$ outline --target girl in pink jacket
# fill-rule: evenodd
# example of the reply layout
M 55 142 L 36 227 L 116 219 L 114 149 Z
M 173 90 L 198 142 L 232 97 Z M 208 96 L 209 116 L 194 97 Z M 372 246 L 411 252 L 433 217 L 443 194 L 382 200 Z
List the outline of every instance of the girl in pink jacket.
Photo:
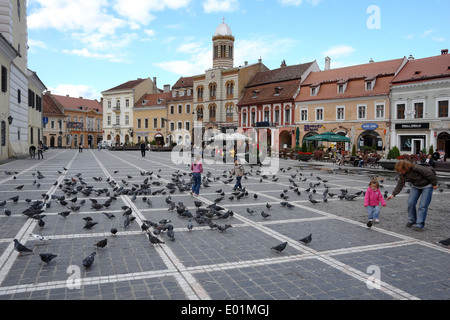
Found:
M 379 221 L 380 208 L 379 205 L 380 201 L 384 208 L 386 203 L 380 190 L 379 189 L 379 184 L 377 180 L 373 179 L 370 183 L 365 195 L 364 205 L 367 209 L 369 221 L 372 221 L 378 223 Z

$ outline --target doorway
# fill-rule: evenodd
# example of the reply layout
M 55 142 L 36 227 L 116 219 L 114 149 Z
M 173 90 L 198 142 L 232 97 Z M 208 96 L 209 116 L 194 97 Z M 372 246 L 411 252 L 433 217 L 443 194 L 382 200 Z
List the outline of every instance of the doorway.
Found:
M 421 139 L 412 139 L 412 153 L 415 154 L 419 154 L 423 147 L 422 142 L 424 141 Z

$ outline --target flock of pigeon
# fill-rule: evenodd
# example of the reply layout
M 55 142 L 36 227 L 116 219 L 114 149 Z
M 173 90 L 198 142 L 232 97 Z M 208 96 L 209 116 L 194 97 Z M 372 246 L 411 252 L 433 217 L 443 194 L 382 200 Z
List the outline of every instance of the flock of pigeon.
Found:
M 37 220 L 39 228 L 45 228 L 45 209 L 49 208 L 54 201 L 65 209 L 56 214 L 66 219 L 72 213 L 79 212 L 86 202 L 90 200 L 91 208 L 100 212 L 110 219 L 115 218 L 114 214 L 108 212 L 109 206 L 121 196 L 127 196 L 133 203 L 139 198 L 149 206 L 153 206 L 151 196 L 164 195 L 168 211 L 176 212 L 179 218 L 185 218 L 187 222 L 187 230 L 192 231 L 196 225 L 204 225 L 223 233 L 232 226 L 228 221 L 235 213 L 218 204 L 225 199 L 226 195 L 223 189 L 214 190 L 218 195 L 211 205 L 194 199 L 195 212 L 191 212 L 183 202 L 175 202 L 171 195 L 177 191 L 182 193 L 189 191 L 192 185 L 191 174 L 177 170 L 172 175 L 171 182 L 165 183 L 159 174 L 154 175 L 153 171 L 139 172 L 143 179 L 142 183 L 132 183 L 122 178 L 118 184 L 111 176 L 105 180 L 110 188 L 96 188 L 86 182 L 80 173 L 71 178 L 65 178 L 61 182 L 55 181 L 54 186 L 60 189 L 63 195 L 54 195 L 42 194 L 42 199 L 37 200 L 25 199 L 30 206 L 21 213 L 29 218 Z M 314 205 L 322 202 L 326 203 L 329 198 L 337 197 L 341 200 L 352 201 L 359 197 L 363 197 L 366 192 L 362 191 L 351 194 L 345 189 L 340 189 L 340 193 L 331 192 L 326 180 L 318 176 L 313 179 L 313 172 L 309 177 L 304 174 L 297 169 L 296 173 L 290 174 L 288 187 L 280 194 L 280 206 L 290 209 L 296 207 L 288 201 L 292 194 L 299 196 L 304 192 L 308 194 L 309 201 Z M 158 237 L 165 233 L 169 241 L 175 241 L 174 227 L 169 219 L 163 219 L 158 222 L 154 222 L 150 220 L 142 220 L 141 230 L 147 234 L 149 242 L 153 245 L 166 244 Z M 202 179 L 202 188 L 209 188 L 212 182 L 225 178 L 222 183 L 226 185 L 230 183 L 235 179 L 225 170 L 220 176 L 214 177 L 210 171 Z M 123 228 L 127 229 L 136 218 L 133 214 L 133 209 L 128 206 L 122 206 Z M 230 201 L 245 199 L 250 197 L 249 192 L 245 188 L 232 191 L 226 198 Z M 274 175 L 270 178 L 259 170 L 253 171 L 253 165 L 251 170 L 245 174 L 244 179 L 254 175 L 259 176 L 259 182 L 266 180 L 277 181 L 278 177 Z M 86 269 L 91 267 L 95 261 L 96 251 L 83 258 L 82 264 Z M 92 229 L 98 224 L 90 215 L 82 218 L 84 222 L 83 229 Z M 21 254 L 33 251 L 14 238 L 14 249 Z M 40 254 L 41 261 L 47 264 L 58 256 L 48 251 Z M 36 242 L 44 244 L 49 242 L 51 238 L 33 233 L 29 235 L 34 238 Z M 270 248 L 280 253 L 285 249 L 289 242 L 284 242 Z M 312 233 L 298 240 L 306 246 L 312 241 Z M 307 181 L 308 177 L 311 181 L 308 188 L 301 191 L 298 183 Z M 106 238 L 93 245 L 98 248 L 107 247 L 108 239 Z M 324 190 L 320 201 L 316 190 L 319 186 L 323 186 Z M 271 217 L 270 213 L 261 210 L 260 214 L 263 219 L 267 219 Z M 20 194 L 9 198 L 14 203 L 19 202 Z M 39 179 L 46 178 L 38 171 L 32 175 Z M 438 242 L 446 246 L 450 245 L 450 238 Z M 113 236 L 118 233 L 118 229 L 114 226 L 110 231 Z M 247 207 L 246 211 L 250 216 L 257 212 Z M 4 212 L 7 216 L 11 215 L 11 209 L 4 208 Z M 102 177 L 91 177 L 95 182 L 103 181 Z M 0 201 L 0 207 L 4 207 L 8 201 Z M 269 212 L 273 205 L 266 203 L 266 208 Z M 280 170 L 285 173 L 293 168 L 289 167 Z M 25 185 L 20 185 L 14 189 L 21 191 Z M 40 188 L 36 179 L 32 183 Z M 254 193 L 253 198 L 258 200 L 258 194 Z M 129 180 L 133 179 L 131 175 L 126 175 Z M 373 227 L 369 222 L 367 228 Z M 389 196 L 386 190 L 384 197 Z M 107 198 L 103 202 L 98 199 Z M 120 172 L 114 170 L 114 175 Z M 58 170 L 59 175 L 64 173 Z M 5 172 L 10 175 L 14 172 Z M 79 200 L 80 196 L 84 198 Z

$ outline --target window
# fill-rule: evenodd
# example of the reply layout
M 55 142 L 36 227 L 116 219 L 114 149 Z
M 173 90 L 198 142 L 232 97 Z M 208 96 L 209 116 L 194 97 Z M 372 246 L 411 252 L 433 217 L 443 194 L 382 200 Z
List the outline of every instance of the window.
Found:
M 228 105 L 226 108 L 226 115 L 227 121 L 232 121 L 233 117 L 233 107 L 232 105 Z
M 287 123 L 290 123 L 291 121 L 291 110 L 292 109 L 288 108 L 286 109 L 285 110 L 285 121 L 283 122 Z
M 129 125 L 129 115 L 125 115 L 125 125 Z
M 32 90 L 28 89 L 28 106 L 32 108 L 36 107 L 35 106 L 35 94 Z
M 203 87 L 198 87 L 197 90 L 197 98 L 200 100 L 204 99 L 203 98 Z
M 210 97 L 211 99 L 215 99 L 216 97 L 216 86 L 215 84 L 211 84 L 209 87 L 210 93 Z
M 129 108 L 130 104 L 130 100 L 128 99 L 125 100 L 126 104 L 126 108 Z
M 116 100 L 116 108 L 120 109 L 120 100 Z
M 7 68 L 3 66 L 2 65 L 1 72 L 1 88 L 2 92 L 7 92 L 7 77 L 8 79 Z
M 185 130 L 190 131 L 190 123 L 191 122 L 187 121 L 185 123 Z
M 17 0 L 17 11 L 19 20 L 20 22 L 21 16 L 21 4 L 20 0 Z
M 173 116 L 174 112 L 174 106 L 172 106 L 174 105 L 170 106 L 170 114 L 172 114 Z
M 317 94 L 317 87 L 311 87 L 311 96 L 316 96 Z
M 275 119 L 275 123 L 278 123 L 276 124 L 280 123 L 280 112 L 277 108 L 277 110 L 275 110 L 275 116 L 274 114 Z
M 161 128 L 165 128 L 165 121 L 166 123 L 165 119 L 166 118 L 161 118 Z
M 245 112 L 243 112 L 242 121 L 242 126 L 247 126 L 247 113 Z
M 256 121 L 256 113 L 257 112 L 253 111 L 251 113 L 251 126 L 254 126 Z
M 120 115 L 117 115 L 116 118 L 116 125 L 120 125 Z
M 109 101 L 107 101 L 107 108 L 109 108 L 109 110 L 112 106 L 111 107 L 112 103 L 109 99 Z
M 183 128 L 182 122 L 179 121 L 177 124 L 177 128 L 178 130 L 182 130 Z
M 398 104 L 396 105 L 397 111 L 397 119 L 405 119 L 406 117 L 406 104 Z
M 197 121 L 199 121 L 203 119 L 203 107 L 198 107 L 197 110 Z
M 144 128 L 147 129 L 149 128 L 149 120 L 147 117 L 144 121 Z
M 345 108 L 342 106 L 338 106 L 340 107 L 336 107 L 336 120 L 345 120 Z
M 338 93 L 344 93 L 344 85 L 338 85 Z
M 189 104 L 187 104 L 186 107 L 186 114 L 190 114 L 191 112 L 191 108 Z
M 274 95 L 276 96 L 280 95 L 283 89 L 282 87 L 277 87 L 276 86 Z
M 359 105 L 358 108 L 358 119 L 366 119 L 366 106 L 364 105 Z
M 308 110 L 306 109 L 301 109 L 300 114 L 301 117 L 301 121 L 307 121 L 308 119 Z
M 158 120 L 159 119 L 155 118 L 153 120 L 153 128 L 157 128 L 158 126 Z
M 448 113 L 449 105 L 449 100 L 445 100 L 441 101 L 438 101 L 438 117 L 442 118 L 443 117 L 449 117 L 449 111 Z
M 111 116 L 108 116 L 107 119 L 107 125 L 110 126 L 111 124 Z
M 174 122 L 171 122 L 170 125 L 170 130 L 173 131 L 175 130 L 175 126 Z
M 316 121 L 323 121 L 323 108 L 317 108 L 316 111 Z
M 382 104 L 378 104 L 375 106 L 376 110 L 376 115 L 375 115 L 377 119 L 380 119 L 385 117 L 385 106 Z
M 252 98 L 258 98 L 259 96 L 260 90 L 253 90 L 252 94 Z
M 137 119 L 137 128 L 140 129 L 142 128 L 142 119 Z
M 265 110 L 264 113 L 264 121 L 267 122 L 270 120 L 270 112 L 269 110 Z
M 1 133 L 0 131 L 1 137 L 1 146 L 6 146 L 6 123 L 7 122 L 3 121 L 1 123 Z
M 371 81 L 367 81 L 366 84 L 366 91 L 372 91 L 373 89 L 373 82 Z
M 21 102 L 21 91 L 19 88 L 17 91 L 17 101 L 19 105 Z
M 216 115 L 216 107 L 217 106 L 213 105 L 209 107 L 209 117 L 211 121 L 215 121 Z
M 178 114 L 182 114 L 182 105 L 179 105 L 178 108 Z
M 227 86 L 227 95 L 228 97 L 232 97 L 234 93 L 234 84 L 232 83 L 228 83 Z
M 50 124 L 51 124 L 50 128 L 51 126 L 51 129 L 55 129 L 55 121 L 53 120 L 51 120 Z
M 415 117 L 416 119 L 420 119 L 424 117 L 424 103 L 422 102 L 417 102 L 419 103 L 414 103 L 414 107 Z

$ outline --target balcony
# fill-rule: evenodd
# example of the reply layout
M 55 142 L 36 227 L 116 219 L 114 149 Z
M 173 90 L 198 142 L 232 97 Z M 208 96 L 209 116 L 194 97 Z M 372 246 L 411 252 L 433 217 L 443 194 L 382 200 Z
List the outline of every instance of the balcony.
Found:
M 275 122 L 271 122 L 266 121 L 262 122 L 256 122 L 254 125 L 254 127 L 259 128 L 265 128 L 276 127 L 277 124 Z
M 116 106 L 116 107 L 113 108 L 114 112 L 119 113 L 120 113 L 121 109 L 121 108 Z

